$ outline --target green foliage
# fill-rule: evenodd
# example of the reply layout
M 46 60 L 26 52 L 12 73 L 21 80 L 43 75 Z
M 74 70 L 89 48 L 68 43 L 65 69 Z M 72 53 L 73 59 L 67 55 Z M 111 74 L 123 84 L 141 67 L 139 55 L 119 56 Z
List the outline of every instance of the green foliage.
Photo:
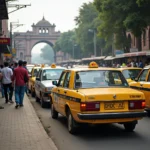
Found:
M 41 49 L 41 53 L 42 52 L 40 56 L 46 60 L 50 60 L 48 61 L 52 63 L 53 61 L 54 63 L 54 52 L 52 48 L 53 47 L 51 47 L 48 45 L 45 46 L 45 47 Z
M 99 13 L 96 9 L 96 7 L 92 4 L 94 3 L 87 3 L 89 4 L 84 3 L 82 7 L 80 8 L 79 13 L 79 17 L 78 15 L 75 19 L 77 27 L 76 29 L 77 39 L 77 40 L 80 45 L 83 55 L 83 57 L 91 57 L 89 56 L 93 55 L 94 49 L 93 45 L 94 45 L 93 41 L 94 33 L 89 32 L 89 29 L 95 30 L 96 33 L 97 31 L 97 27 L 101 24 L 101 20 L 98 17 Z M 97 56 L 101 55 L 100 54 L 101 49 L 105 47 L 105 42 L 103 38 L 99 38 L 97 35 L 97 45 L 96 43 L 97 49 Z
M 150 0 L 94 0 L 94 4 L 99 12 L 99 16 L 102 21 L 102 22 L 98 28 L 99 34 L 101 36 L 106 38 L 107 44 L 111 41 L 112 37 L 115 33 L 116 37 L 116 40 L 115 38 L 116 43 L 116 47 L 122 48 L 127 51 L 127 50 L 129 46 L 129 42 L 126 36 L 126 32 L 129 31 L 131 31 L 136 37 L 140 37 L 145 28 L 150 24 Z

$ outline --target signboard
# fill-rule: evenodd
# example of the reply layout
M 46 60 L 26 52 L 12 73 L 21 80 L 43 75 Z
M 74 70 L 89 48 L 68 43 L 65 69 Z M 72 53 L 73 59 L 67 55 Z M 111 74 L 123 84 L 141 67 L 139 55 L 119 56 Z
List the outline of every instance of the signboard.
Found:
M 8 53 L 4 53 L 3 56 L 6 57 L 11 57 L 12 55 Z
M 12 55 L 15 56 L 16 56 L 16 49 L 14 47 L 12 50 Z
M 10 45 L 10 38 L 0 38 L 0 46 L 1 44 L 4 45 Z
M 130 48 L 130 52 L 132 53 L 133 52 L 138 52 L 138 49 L 136 48 Z
M 115 50 L 115 55 L 125 54 L 124 53 L 124 51 L 122 50 Z

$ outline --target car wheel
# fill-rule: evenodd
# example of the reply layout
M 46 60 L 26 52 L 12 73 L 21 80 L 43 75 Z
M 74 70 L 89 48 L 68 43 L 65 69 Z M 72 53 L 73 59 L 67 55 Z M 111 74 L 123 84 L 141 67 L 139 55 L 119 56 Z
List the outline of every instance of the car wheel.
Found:
M 35 96 L 36 102 L 39 102 L 39 98 L 37 96 L 35 92 Z
M 72 116 L 71 112 L 69 110 L 68 115 L 68 130 L 71 134 L 75 134 L 77 130 L 76 123 L 76 122 Z
M 133 132 L 136 126 L 137 122 L 130 122 L 128 123 L 124 123 L 124 127 L 127 132 Z
M 35 97 L 35 93 L 32 87 L 31 90 L 31 96 L 34 97 Z
M 45 108 L 46 107 L 46 103 L 44 101 L 42 96 L 41 95 L 40 103 L 42 108 Z
M 57 119 L 58 117 L 58 113 L 55 109 L 53 103 L 51 103 L 51 115 L 53 119 Z
M 150 117 L 150 110 L 147 110 L 147 116 Z

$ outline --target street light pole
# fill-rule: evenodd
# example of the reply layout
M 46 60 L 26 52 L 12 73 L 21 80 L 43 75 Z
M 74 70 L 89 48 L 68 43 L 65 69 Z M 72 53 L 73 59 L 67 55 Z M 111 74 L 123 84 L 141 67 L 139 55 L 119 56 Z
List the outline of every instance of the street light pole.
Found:
M 94 35 L 94 54 L 95 58 L 97 55 L 96 43 L 97 43 L 96 35 L 96 31 L 94 30 L 93 29 Z
M 96 34 L 96 30 L 94 29 L 89 29 L 88 31 L 93 33 L 94 35 L 93 41 L 94 45 L 94 55 L 96 58 L 97 54 L 97 48 L 96 47 L 97 43 Z

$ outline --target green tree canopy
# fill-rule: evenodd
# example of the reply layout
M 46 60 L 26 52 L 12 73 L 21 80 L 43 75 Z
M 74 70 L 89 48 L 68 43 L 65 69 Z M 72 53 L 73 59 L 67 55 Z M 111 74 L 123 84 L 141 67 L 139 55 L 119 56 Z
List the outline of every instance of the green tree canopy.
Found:
M 94 3 L 97 9 L 100 13 L 100 15 L 99 15 L 102 21 L 102 24 L 100 24 L 99 29 L 99 34 L 104 37 L 105 37 L 108 42 L 110 38 L 111 39 L 114 34 L 116 35 L 116 46 L 124 48 L 125 50 L 128 49 L 129 43 L 128 39 L 127 41 L 126 33 L 127 31 L 131 31 L 136 37 L 140 38 L 142 33 L 149 24 L 150 22 L 150 0 L 94 0 Z

